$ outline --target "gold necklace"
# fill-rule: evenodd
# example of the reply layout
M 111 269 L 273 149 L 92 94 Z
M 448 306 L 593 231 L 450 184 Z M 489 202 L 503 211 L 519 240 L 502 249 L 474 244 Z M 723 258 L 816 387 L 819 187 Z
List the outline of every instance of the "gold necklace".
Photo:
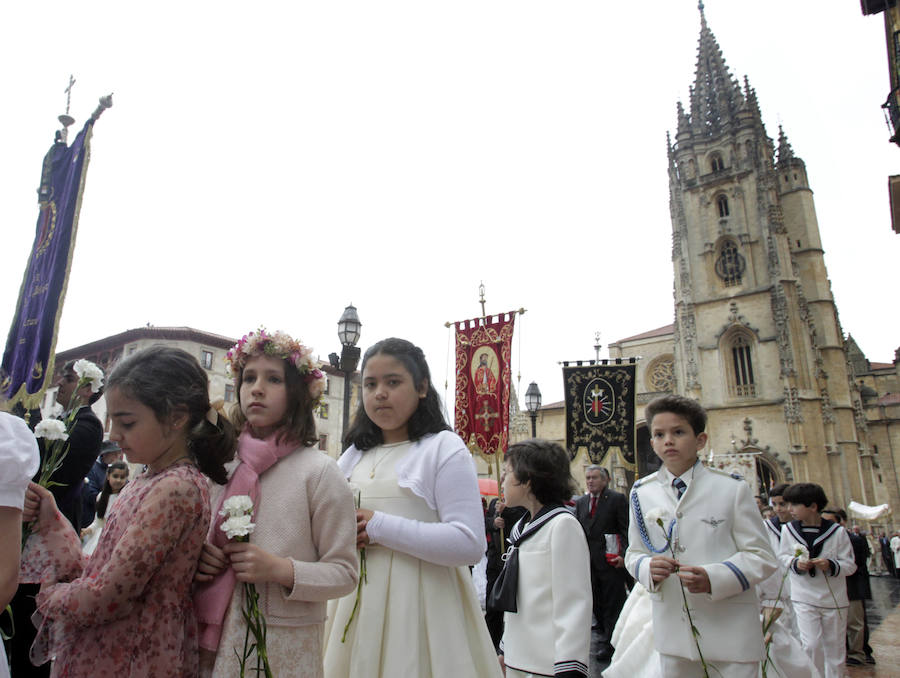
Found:
M 376 471 L 378 467 L 384 459 L 388 457 L 393 449 L 407 442 L 408 441 L 403 441 L 399 443 L 386 444 L 381 447 L 383 452 L 381 455 L 374 463 L 370 471 L 370 479 L 374 479 Z

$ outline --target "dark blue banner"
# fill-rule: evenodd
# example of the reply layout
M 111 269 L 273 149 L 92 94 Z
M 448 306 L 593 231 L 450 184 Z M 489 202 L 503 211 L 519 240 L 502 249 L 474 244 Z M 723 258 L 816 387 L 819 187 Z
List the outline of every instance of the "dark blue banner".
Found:
M 94 121 L 92 116 L 70 146 L 61 141 L 55 142 L 44 158 L 39 196 L 39 211 L 34 242 L 28 261 L 17 305 L 0 368 L 0 394 L 12 403 L 21 402 L 27 409 L 38 406 L 44 389 L 52 378 L 55 344 L 76 237 L 79 211 L 89 157 L 90 138 Z

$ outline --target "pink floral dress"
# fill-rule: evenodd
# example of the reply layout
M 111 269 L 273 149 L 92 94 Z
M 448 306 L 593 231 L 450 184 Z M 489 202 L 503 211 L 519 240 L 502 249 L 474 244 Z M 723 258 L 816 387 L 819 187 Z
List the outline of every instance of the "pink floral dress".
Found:
M 43 582 L 65 582 L 42 586 L 33 620 L 39 631 L 32 649 L 32 660 L 38 664 L 54 658 L 52 677 L 73 677 L 111 675 L 133 678 L 192 678 L 198 675 L 197 626 L 191 600 L 191 584 L 210 521 L 209 499 L 206 478 L 191 464 L 173 465 L 156 474 L 145 473 L 127 483 L 104 529 L 99 544 L 88 561 L 82 557 L 79 539 L 66 520 L 58 514 L 56 523 L 42 534 L 27 557 L 30 568 L 40 567 Z

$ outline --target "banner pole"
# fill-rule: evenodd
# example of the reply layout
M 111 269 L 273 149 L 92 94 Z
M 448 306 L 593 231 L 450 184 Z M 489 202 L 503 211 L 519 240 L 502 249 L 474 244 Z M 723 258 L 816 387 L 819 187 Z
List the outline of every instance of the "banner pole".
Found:
M 501 483 L 500 462 L 498 458 L 495 465 L 496 473 L 496 478 L 498 486 L 498 503 L 503 502 L 502 495 L 503 491 Z M 500 543 L 501 554 L 505 552 L 505 540 L 504 527 L 500 527 L 500 537 L 501 545 Z M 498 456 L 500 454 L 499 449 L 497 453 Z

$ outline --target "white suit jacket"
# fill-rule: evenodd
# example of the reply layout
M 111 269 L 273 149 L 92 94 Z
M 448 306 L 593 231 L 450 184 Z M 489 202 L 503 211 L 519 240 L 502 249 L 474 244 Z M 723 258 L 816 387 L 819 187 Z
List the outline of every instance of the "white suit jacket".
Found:
M 587 675 L 588 669 L 592 609 L 589 553 L 583 529 L 579 521 L 571 514 L 564 514 L 550 521 L 520 546 L 517 597 L 517 613 L 504 612 L 505 627 L 503 641 L 506 666 L 538 675 Z
M 664 467 L 634 485 L 631 495 L 631 519 L 625 563 L 630 573 L 647 588 L 653 601 L 653 623 L 655 647 L 661 653 L 699 661 L 685 610 L 679 578 L 675 574 L 656 584 L 650 577 L 649 559 L 657 554 L 670 556 L 662 528 L 644 517 L 653 509 L 662 509 L 667 530 L 674 519 L 672 539 L 678 561 L 684 565 L 704 567 L 709 577 L 712 591 L 708 594 L 693 594 L 685 591 L 694 624 L 700 632 L 699 643 L 706 660 L 749 662 L 761 660 L 765 655 L 755 586 L 775 571 L 776 562 L 748 484 L 738 477 L 696 463 L 690 485 L 678 501 L 671 485 L 674 476 Z

